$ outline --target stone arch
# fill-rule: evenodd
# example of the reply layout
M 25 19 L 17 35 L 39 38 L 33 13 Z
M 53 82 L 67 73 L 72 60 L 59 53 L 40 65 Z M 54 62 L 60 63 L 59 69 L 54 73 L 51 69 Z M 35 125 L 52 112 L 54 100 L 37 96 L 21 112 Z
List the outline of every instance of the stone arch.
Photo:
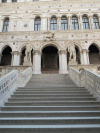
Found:
M 58 46 L 60 45 L 55 42 L 46 42 L 42 44 L 39 49 L 41 52 L 45 47 L 49 46 L 53 46 L 57 48 L 59 52 L 61 50 L 60 46 Z
M 88 51 L 89 49 L 89 56 L 90 64 L 100 64 L 100 58 L 99 51 L 100 53 L 100 48 L 97 44 L 93 43 L 89 46 Z
M 99 50 L 100 52 L 100 43 L 95 40 L 92 40 L 89 44 L 87 48 L 88 50 L 89 48 L 93 43 Z
M 57 19 L 57 16 L 55 15 L 51 15 L 50 19 L 54 17 Z
M 0 53 L 2 53 L 2 52 L 5 48 L 9 46 L 12 50 L 13 52 L 13 48 L 11 44 L 10 43 L 7 43 L 3 44 L 0 48 Z
M 1 52 L 2 56 L 1 57 L 1 65 L 3 66 L 7 65 L 11 65 L 12 60 L 12 56 L 11 51 L 12 53 L 12 47 L 10 45 L 6 45 L 2 47 Z

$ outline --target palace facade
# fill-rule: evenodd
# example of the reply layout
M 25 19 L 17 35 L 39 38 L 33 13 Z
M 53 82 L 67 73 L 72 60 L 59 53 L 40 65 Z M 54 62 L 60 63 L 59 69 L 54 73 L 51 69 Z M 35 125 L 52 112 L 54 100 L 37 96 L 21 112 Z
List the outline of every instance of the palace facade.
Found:
M 99 66 L 100 62 L 100 53 L 99 55 L 100 47 L 100 0 L 59 0 L 55 1 L 47 0 L 34 1 L 30 0 L 1 0 L 0 7 L 0 63 L 2 67 L 7 65 L 12 66 L 30 66 L 30 64 L 24 65 L 24 62 L 26 46 L 30 43 L 32 48 L 31 51 L 31 61 L 33 70 L 33 74 L 41 74 L 41 72 L 51 70 L 59 72 L 61 74 L 68 74 L 68 64 L 76 66 L 80 65 L 82 69 L 85 66 L 91 66 L 95 65 Z M 75 46 L 75 51 L 70 60 L 71 52 L 71 48 L 69 51 L 69 46 Z M 75 56 L 75 61 L 72 60 Z

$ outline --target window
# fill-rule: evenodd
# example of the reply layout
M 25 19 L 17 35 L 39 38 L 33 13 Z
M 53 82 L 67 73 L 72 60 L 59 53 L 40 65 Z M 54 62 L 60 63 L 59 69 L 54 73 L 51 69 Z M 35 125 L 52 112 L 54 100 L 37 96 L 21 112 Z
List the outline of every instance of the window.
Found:
M 12 2 L 17 2 L 17 0 L 12 0 Z
M 99 21 L 97 16 L 93 16 L 93 19 L 94 29 L 99 29 Z
M 50 29 L 53 30 L 57 30 L 57 18 L 56 17 L 52 17 L 50 23 Z
M 79 29 L 78 25 L 78 21 L 77 17 L 73 16 L 72 19 L 72 29 L 74 30 L 75 29 Z
M 41 29 L 41 21 L 40 17 L 37 17 L 35 20 L 34 30 L 36 31 L 40 31 Z
M 68 30 L 68 22 L 66 17 L 62 17 L 61 20 L 61 30 Z
M 83 16 L 82 20 L 83 22 L 83 29 L 89 29 L 89 24 L 88 17 L 87 16 Z
M 6 3 L 8 1 L 6 0 L 2 0 L 2 3 Z
M 1 31 L 6 32 L 8 31 L 9 23 L 9 18 L 7 18 L 4 20 L 3 26 L 3 30 Z
M 35 1 L 40 1 L 38 0 L 32 0 Z

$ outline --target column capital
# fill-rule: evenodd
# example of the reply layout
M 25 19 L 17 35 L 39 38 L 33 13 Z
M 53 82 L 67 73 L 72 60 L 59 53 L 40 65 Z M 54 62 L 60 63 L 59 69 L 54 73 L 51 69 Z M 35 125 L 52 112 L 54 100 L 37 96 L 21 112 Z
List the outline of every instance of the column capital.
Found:
M 21 53 L 18 51 L 12 51 L 11 54 L 16 54 L 20 55 Z
M 60 54 L 67 54 L 67 51 L 65 50 L 61 50 L 57 52 Z
M 89 50 L 87 49 L 82 49 L 81 52 L 83 53 L 84 52 L 89 53 Z
M 41 54 L 41 51 L 39 50 L 34 50 L 33 53 L 34 54 L 39 53 L 37 54 Z

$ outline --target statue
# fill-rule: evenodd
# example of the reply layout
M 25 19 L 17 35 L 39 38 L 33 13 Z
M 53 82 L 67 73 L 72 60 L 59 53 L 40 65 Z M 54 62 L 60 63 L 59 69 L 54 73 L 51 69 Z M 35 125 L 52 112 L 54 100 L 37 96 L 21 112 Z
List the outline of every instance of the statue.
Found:
M 68 47 L 68 51 L 70 55 L 69 60 L 69 64 L 76 64 L 76 53 L 75 46 L 72 42 Z
M 28 39 L 28 41 L 26 47 L 24 60 L 24 64 L 22 64 L 26 66 L 29 65 L 27 66 L 32 65 L 31 60 L 31 52 L 32 48 L 30 43 Z
M 43 33 L 47 35 L 43 35 L 45 36 L 43 37 L 46 42 L 46 39 L 48 39 L 52 40 L 54 36 L 55 33 L 49 32 L 45 32 Z

